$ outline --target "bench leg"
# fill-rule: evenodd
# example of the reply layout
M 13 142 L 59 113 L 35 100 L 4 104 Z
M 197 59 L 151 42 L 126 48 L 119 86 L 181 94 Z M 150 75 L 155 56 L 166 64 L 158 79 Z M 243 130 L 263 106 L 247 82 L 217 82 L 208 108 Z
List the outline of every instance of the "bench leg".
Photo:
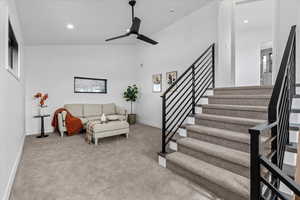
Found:
M 99 145 L 98 144 L 98 138 L 94 138 L 95 146 Z

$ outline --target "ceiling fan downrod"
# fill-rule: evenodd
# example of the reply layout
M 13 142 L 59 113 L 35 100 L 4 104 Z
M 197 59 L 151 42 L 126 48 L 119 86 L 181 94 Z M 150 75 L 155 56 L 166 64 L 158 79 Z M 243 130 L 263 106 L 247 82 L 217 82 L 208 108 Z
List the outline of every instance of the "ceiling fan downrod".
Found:
M 132 8 L 132 22 L 134 19 L 134 8 L 136 4 L 136 0 L 130 0 L 129 3 L 129 4 Z

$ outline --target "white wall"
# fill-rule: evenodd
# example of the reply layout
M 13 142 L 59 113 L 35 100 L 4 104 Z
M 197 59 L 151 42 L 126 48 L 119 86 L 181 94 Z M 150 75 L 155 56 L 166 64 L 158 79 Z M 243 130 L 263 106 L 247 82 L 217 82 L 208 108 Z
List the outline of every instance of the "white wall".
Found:
M 24 68 L 21 64 L 21 78 L 19 81 L 6 70 L 4 60 L 4 49 L 2 44 L 5 44 L 5 40 L 4 35 L 6 30 L 4 25 L 6 21 L 5 10 L 3 10 L 3 6 L 8 6 L 11 22 L 20 44 L 21 52 L 22 50 L 22 37 L 19 23 L 15 8 L 14 1 L 8 0 L 2 1 L 0 0 L 0 68 L 0 89 L 1 93 L 0 102 L 0 120 L 1 124 L 0 143 L 0 199 L 7 200 L 14 178 L 20 156 L 22 151 L 22 147 L 24 139 L 24 73 L 23 75 Z
M 234 21 L 235 13 L 235 5 L 233 0 L 220 0 L 218 8 L 218 32 L 217 30 L 218 36 L 218 66 L 216 69 L 216 87 L 225 87 L 234 86 L 235 82 L 235 25 Z
M 296 73 L 296 79 L 297 83 L 300 83 L 300 50 L 299 52 L 300 46 L 300 39 L 299 41 L 300 35 L 300 1 L 298 1 L 297 8 L 298 8 L 297 11 L 298 14 L 297 19 L 298 17 L 297 24 L 297 34 L 296 38 L 297 42 L 296 50 L 297 48 L 296 55 L 296 62 L 297 66 Z
M 257 29 L 240 32 L 238 31 L 236 35 L 236 86 L 247 86 L 260 85 L 260 57 L 262 46 L 265 43 L 269 42 L 272 38 L 272 28 L 267 29 Z
M 141 97 L 138 101 L 137 106 L 138 118 L 139 122 L 145 123 L 157 127 L 161 127 L 161 97 L 162 93 L 152 93 L 152 74 L 162 73 L 163 79 L 163 91 L 166 90 L 166 72 L 178 70 L 178 76 L 193 63 L 210 44 L 216 42 L 217 38 L 217 22 L 218 4 L 213 2 L 185 17 L 168 27 L 154 35 L 153 38 L 159 41 L 159 45 L 155 46 L 145 45 L 138 47 L 140 63 L 144 65 L 139 67 L 138 75 L 139 79 L 139 84 L 141 91 Z
M 275 2 L 275 14 L 274 19 L 275 17 L 274 26 L 274 53 L 275 61 L 274 59 L 273 81 L 274 81 L 278 72 L 283 54 L 286 44 L 290 31 L 292 25 L 296 25 L 298 22 L 298 29 L 299 31 L 299 26 L 300 24 L 298 20 L 300 14 L 299 11 L 300 4 L 298 0 L 274 0 Z M 298 52 L 297 61 L 298 65 L 297 76 L 298 81 L 300 78 L 300 71 L 299 54 Z M 298 31 L 298 38 L 300 36 Z
M 136 73 L 137 69 L 135 53 L 135 46 L 129 45 L 75 46 L 76 45 L 66 46 L 53 45 L 55 46 L 25 46 L 25 56 L 26 76 L 28 77 L 26 81 L 26 134 L 32 134 L 40 132 L 40 121 L 32 118 L 37 112 L 37 102 L 33 100 L 33 95 L 38 92 L 49 93 L 49 98 L 47 102 L 49 114 L 52 114 L 58 108 L 63 107 L 64 104 L 75 103 L 107 103 L 114 102 L 129 109 L 129 104 L 122 99 L 122 94 L 125 88 L 130 84 L 136 83 Z M 74 76 L 108 79 L 108 94 L 74 94 L 74 90 L 73 86 Z M 46 119 L 45 124 L 46 131 L 52 131 L 51 123 L 52 115 L 51 118 Z
M 265 0 L 261 1 L 256 1 L 244 3 L 237 3 L 235 6 L 235 53 L 236 81 L 235 85 L 239 86 L 260 85 L 260 59 L 261 49 L 266 48 L 272 48 L 273 42 L 273 18 L 274 4 L 273 0 Z M 248 23 L 243 22 L 247 19 Z

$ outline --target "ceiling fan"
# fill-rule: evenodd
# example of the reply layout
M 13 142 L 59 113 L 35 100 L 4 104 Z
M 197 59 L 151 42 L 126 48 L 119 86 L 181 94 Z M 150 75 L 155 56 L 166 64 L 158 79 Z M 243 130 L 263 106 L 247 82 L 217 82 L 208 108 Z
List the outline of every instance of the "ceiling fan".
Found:
M 122 38 L 127 37 L 134 34 L 135 35 L 137 35 L 137 39 L 141 40 L 147 43 L 149 43 L 155 45 L 159 43 L 155 41 L 146 36 L 139 33 L 139 32 L 141 21 L 139 18 L 134 16 L 134 7 L 136 4 L 136 0 L 130 0 L 129 3 L 129 4 L 132 8 L 132 25 L 130 29 L 128 29 L 127 33 L 119 36 L 107 39 L 106 38 L 106 42 L 113 40 L 119 39 Z

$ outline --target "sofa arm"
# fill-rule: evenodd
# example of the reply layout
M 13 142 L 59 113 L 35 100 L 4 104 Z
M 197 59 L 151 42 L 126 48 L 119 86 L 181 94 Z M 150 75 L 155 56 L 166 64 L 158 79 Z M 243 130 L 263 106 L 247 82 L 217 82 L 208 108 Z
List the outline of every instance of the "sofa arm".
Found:
M 67 131 L 65 121 L 67 113 L 64 111 L 63 112 L 58 114 L 58 128 L 61 135 L 62 138 L 64 134 L 64 132 L 65 132 Z
M 128 118 L 127 110 L 123 108 L 116 106 L 116 113 L 119 115 L 124 115 L 125 117 L 126 122 Z

